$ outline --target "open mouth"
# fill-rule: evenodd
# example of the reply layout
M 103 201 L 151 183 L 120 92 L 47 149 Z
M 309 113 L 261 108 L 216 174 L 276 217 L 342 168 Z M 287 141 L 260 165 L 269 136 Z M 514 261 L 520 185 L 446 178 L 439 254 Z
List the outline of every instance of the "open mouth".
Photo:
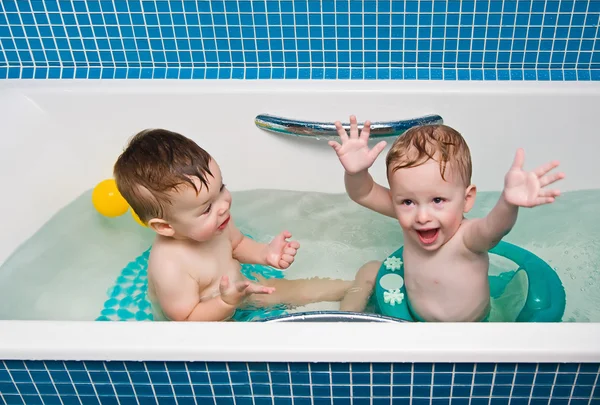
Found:
M 223 230 L 227 225 L 230 220 L 231 217 L 229 216 L 218 228 L 219 230 Z
M 439 228 L 435 228 L 435 229 L 422 230 L 418 230 L 416 231 L 418 235 L 421 242 L 426 245 L 431 244 L 435 242 L 438 236 L 439 232 Z

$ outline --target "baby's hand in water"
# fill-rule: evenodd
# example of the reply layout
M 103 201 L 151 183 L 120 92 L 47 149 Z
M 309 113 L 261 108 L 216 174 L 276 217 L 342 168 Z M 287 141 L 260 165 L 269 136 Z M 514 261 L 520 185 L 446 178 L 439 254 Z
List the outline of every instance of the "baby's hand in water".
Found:
M 370 132 L 370 122 L 366 121 L 362 130 L 359 135 L 358 127 L 356 118 L 353 114 L 350 118 L 350 135 L 349 137 L 342 125 L 338 120 L 335 124 L 342 143 L 341 146 L 338 142 L 332 141 L 327 142 L 335 151 L 346 172 L 350 174 L 355 174 L 365 170 L 372 166 L 373 163 L 386 146 L 386 141 L 381 141 L 369 151 L 368 143 Z
M 238 281 L 232 285 L 231 284 L 228 276 L 225 275 L 221 277 L 219 288 L 222 300 L 226 303 L 233 306 L 237 306 L 248 296 L 255 294 L 270 294 L 275 291 L 275 288 L 262 286 L 251 282 L 247 280 Z
M 559 161 L 553 161 L 541 166 L 530 172 L 523 171 L 524 157 L 524 153 L 523 149 L 518 149 L 512 166 L 505 177 L 504 188 L 503 194 L 506 201 L 510 204 L 522 207 L 534 207 L 540 205 L 554 202 L 555 198 L 560 195 L 560 191 L 556 189 L 545 189 L 544 187 L 566 177 L 562 172 L 547 174 L 559 165 Z
M 287 269 L 294 261 L 296 253 L 300 246 L 299 242 L 293 241 L 287 241 L 287 239 L 291 237 L 291 233 L 287 231 L 284 231 L 277 236 L 267 245 L 266 260 L 267 264 L 279 269 Z

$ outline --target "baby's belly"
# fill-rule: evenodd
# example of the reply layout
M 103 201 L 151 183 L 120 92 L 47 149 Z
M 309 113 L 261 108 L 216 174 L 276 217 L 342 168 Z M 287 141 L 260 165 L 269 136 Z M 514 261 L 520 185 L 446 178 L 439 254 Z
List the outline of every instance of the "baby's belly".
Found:
M 421 318 L 427 321 L 450 322 L 464 322 L 481 320 L 489 312 L 490 293 L 487 273 L 481 274 L 471 274 L 451 277 L 442 276 L 432 279 L 424 275 L 406 276 L 406 288 L 411 307 Z

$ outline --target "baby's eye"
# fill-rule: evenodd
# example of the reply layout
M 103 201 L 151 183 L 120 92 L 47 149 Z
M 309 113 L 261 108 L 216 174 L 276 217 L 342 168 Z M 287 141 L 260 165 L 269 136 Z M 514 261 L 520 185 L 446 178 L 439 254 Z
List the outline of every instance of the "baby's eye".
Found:
M 226 185 L 224 184 L 223 183 L 220 189 L 220 193 L 221 192 L 225 189 Z
M 212 204 L 210 204 L 207 208 L 202 214 L 203 215 L 208 214 L 210 211 L 212 207 Z
M 443 202 L 444 200 L 444 199 L 440 197 L 437 197 L 433 199 L 433 201 L 435 204 L 439 204 Z
M 406 199 L 408 200 L 403 200 L 402 203 L 404 205 L 409 206 L 413 204 L 412 200 L 410 200 Z

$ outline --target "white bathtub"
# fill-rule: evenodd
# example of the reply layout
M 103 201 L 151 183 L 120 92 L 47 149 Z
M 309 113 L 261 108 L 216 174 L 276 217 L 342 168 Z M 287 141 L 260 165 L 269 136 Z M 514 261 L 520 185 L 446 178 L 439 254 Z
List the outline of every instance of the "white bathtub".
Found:
M 359 120 L 395 120 L 436 113 L 465 136 L 473 154 L 474 180 L 480 191 L 499 190 L 517 147 L 525 147 L 527 168 L 557 157 L 568 176 L 560 185 L 562 191 L 600 188 L 597 159 L 600 144 L 597 121 L 600 99 L 600 83 L 501 82 L 309 81 L 69 81 L 20 81 L 0 80 L 0 170 L 3 190 L 0 204 L 3 217 L 0 263 L 61 208 L 102 179 L 111 177 L 114 160 L 132 134 L 145 127 L 163 127 L 178 131 L 200 142 L 227 171 L 227 182 L 233 190 L 265 188 L 343 193 L 343 171 L 327 142 L 294 138 L 264 132 L 254 126 L 255 115 L 265 113 L 305 120 L 332 121 L 356 114 Z M 0 321 L 0 359 L 273 361 L 384 362 L 600 362 L 600 324 L 594 323 L 526 324 L 391 324 L 325 323 L 235 324 L 62 322 L 56 321 Z M 384 160 L 381 156 L 371 171 L 376 180 L 385 184 Z

